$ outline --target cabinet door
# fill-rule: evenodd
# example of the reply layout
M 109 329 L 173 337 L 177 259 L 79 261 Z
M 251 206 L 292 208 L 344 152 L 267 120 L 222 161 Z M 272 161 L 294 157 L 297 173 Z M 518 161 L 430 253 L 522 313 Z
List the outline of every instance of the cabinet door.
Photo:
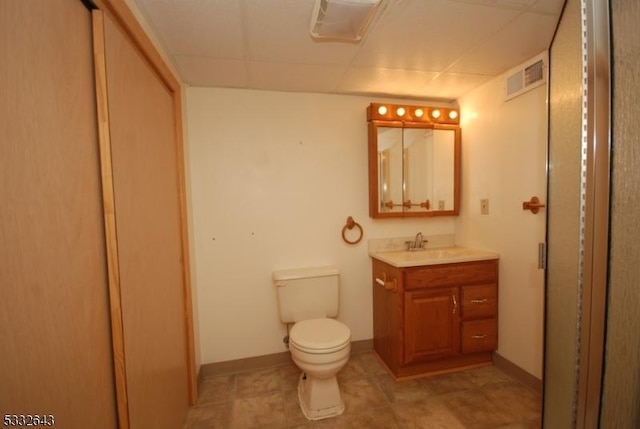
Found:
M 418 361 L 433 360 L 459 354 L 460 344 L 459 292 L 457 287 L 436 289 L 428 289 L 406 292 L 404 301 L 405 305 L 404 328 L 405 350 L 404 363 L 410 363 Z

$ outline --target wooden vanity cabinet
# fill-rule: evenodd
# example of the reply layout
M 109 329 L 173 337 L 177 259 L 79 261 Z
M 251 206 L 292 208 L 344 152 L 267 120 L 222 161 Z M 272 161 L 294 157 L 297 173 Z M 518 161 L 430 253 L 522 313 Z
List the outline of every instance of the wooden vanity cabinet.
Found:
M 491 362 L 491 354 L 497 347 L 497 307 L 498 259 L 436 265 L 401 268 L 373 259 L 374 350 L 396 379 L 415 377 L 430 373 L 451 371 L 457 369 Z

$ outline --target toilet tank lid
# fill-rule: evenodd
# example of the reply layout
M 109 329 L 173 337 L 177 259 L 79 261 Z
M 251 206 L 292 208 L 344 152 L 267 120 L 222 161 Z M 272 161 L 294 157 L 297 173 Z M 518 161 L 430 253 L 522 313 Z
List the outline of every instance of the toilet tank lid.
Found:
M 339 273 L 338 267 L 334 266 L 326 266 L 322 267 L 313 267 L 279 270 L 273 272 L 273 279 L 277 281 L 291 280 L 305 278 L 322 277 L 327 276 L 338 275 Z

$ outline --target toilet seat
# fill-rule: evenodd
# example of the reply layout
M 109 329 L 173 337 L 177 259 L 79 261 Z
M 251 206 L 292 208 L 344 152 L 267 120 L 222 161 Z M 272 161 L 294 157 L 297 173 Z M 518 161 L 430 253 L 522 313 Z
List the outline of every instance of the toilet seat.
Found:
M 292 327 L 289 335 L 290 345 L 303 352 L 315 354 L 321 354 L 332 353 L 341 350 L 350 344 L 350 330 L 348 326 L 336 320 L 328 318 L 320 318 L 316 319 L 311 319 L 298 322 Z

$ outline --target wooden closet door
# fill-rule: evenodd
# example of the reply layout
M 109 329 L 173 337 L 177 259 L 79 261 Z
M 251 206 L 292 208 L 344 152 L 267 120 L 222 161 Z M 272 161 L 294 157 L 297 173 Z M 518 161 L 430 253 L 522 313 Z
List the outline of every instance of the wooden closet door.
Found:
M 117 427 L 113 378 L 106 263 L 97 132 L 90 12 L 79 0 L 1 0 L 0 5 L 0 409 L 2 419 L 7 414 L 53 415 L 56 427 L 73 429 Z
M 124 355 L 130 428 L 176 429 L 182 426 L 189 407 L 186 316 L 181 220 L 179 155 L 177 151 L 174 97 L 130 40 L 114 22 L 105 14 L 104 29 L 108 106 L 115 204 L 115 214 L 124 343 Z

